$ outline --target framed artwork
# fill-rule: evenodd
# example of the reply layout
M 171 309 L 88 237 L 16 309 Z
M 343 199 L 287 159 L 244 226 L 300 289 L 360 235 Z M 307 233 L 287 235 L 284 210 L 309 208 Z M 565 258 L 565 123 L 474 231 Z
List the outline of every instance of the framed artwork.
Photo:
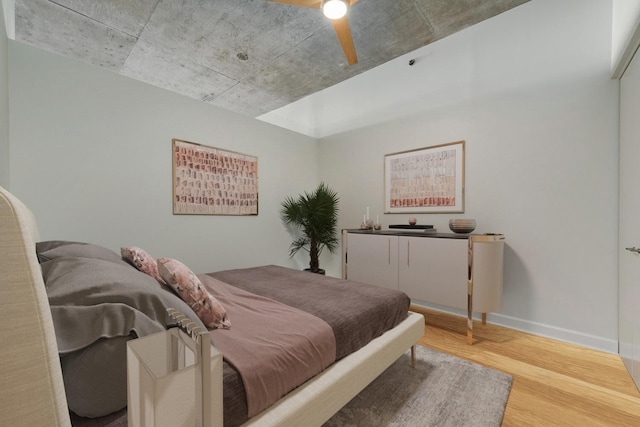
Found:
M 464 212 L 464 167 L 465 141 L 458 141 L 450 143 L 385 155 L 384 164 L 385 194 L 385 213 L 457 213 Z
M 173 214 L 219 215 L 258 215 L 258 157 L 177 139 L 172 139 L 173 155 Z

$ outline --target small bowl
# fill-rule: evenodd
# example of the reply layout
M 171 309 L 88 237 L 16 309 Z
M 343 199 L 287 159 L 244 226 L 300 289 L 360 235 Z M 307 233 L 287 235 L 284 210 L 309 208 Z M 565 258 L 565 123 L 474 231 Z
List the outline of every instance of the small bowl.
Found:
M 474 231 L 476 227 L 476 221 L 473 219 L 450 219 L 449 224 L 449 229 L 455 233 L 470 233 Z

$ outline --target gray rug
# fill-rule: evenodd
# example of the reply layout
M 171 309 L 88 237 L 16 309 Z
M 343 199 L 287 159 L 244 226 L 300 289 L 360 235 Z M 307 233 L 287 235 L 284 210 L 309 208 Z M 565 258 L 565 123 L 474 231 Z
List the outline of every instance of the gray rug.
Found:
M 500 426 L 513 379 L 510 375 L 421 346 L 417 346 L 417 362 L 415 370 L 410 366 L 410 351 L 405 354 L 329 420 L 323 427 L 381 426 L 448 426 L 455 427 L 470 426 L 477 427 Z

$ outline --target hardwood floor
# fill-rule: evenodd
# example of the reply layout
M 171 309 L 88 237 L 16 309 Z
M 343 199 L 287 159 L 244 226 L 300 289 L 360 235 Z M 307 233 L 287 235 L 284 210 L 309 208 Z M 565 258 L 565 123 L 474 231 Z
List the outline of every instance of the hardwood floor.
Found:
M 489 324 L 484 325 L 479 321 L 474 323 L 474 344 L 470 346 L 466 341 L 466 318 L 456 316 L 415 306 L 411 310 L 424 314 L 426 321 L 425 333 L 420 344 L 511 374 L 514 379 L 502 426 L 640 426 L 640 394 L 618 355 L 598 351 Z

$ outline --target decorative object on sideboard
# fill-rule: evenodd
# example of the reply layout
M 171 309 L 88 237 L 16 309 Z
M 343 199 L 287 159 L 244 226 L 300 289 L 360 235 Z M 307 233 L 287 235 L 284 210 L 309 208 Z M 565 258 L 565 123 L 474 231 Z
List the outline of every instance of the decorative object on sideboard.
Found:
M 417 221 L 415 217 L 410 217 L 408 221 L 410 226 L 411 224 L 412 226 L 416 225 Z
M 455 233 L 470 233 L 474 231 L 476 227 L 476 223 L 475 219 L 455 219 L 451 218 L 449 222 L 449 229 Z
M 374 224 L 372 220 L 371 219 L 367 219 L 366 216 L 363 218 L 363 222 L 360 226 L 360 229 L 367 230 L 371 230 L 374 228 Z
M 392 224 L 388 226 L 390 230 L 391 229 L 418 230 L 435 230 L 433 225 L 408 224 Z
M 381 228 L 381 224 L 379 220 L 379 215 L 376 215 L 376 222 L 374 224 L 374 229 L 376 230 L 380 230 Z
M 360 229 L 365 230 L 380 230 L 381 227 L 379 221 L 379 216 L 376 217 L 376 222 L 374 223 L 372 219 L 370 217 L 370 209 L 367 205 L 365 214 L 363 216 L 363 221 L 361 225 L 360 224 Z
M 299 230 L 302 234 L 290 244 L 290 257 L 294 256 L 301 248 L 309 253 L 310 261 L 308 270 L 315 273 L 325 274 L 324 270 L 319 268 L 319 256 L 325 247 L 332 253 L 339 247 L 340 241 L 337 236 L 337 224 L 339 199 L 336 192 L 332 190 L 324 183 L 320 183 L 318 187 L 311 193 L 306 192 L 297 198 L 287 197 L 282 203 L 280 212 L 282 221 L 287 225 Z

